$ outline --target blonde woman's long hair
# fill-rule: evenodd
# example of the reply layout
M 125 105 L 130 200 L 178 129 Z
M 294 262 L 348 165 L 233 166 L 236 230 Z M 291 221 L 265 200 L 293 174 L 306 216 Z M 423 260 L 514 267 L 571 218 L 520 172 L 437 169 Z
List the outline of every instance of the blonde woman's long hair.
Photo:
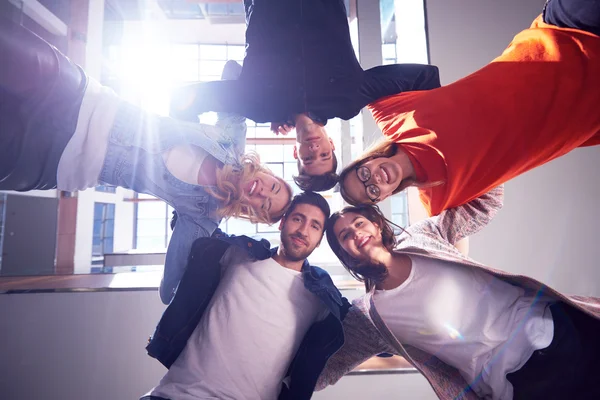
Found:
M 393 156 L 397 153 L 398 148 L 397 144 L 384 137 L 381 141 L 375 143 L 365 150 L 365 152 L 354 161 L 345 167 L 339 175 L 339 181 L 340 193 L 343 199 L 350 204 L 356 206 L 361 205 L 358 201 L 350 197 L 343 184 L 345 179 L 349 173 L 353 171 L 364 163 L 372 159 L 384 157 L 389 158 Z M 406 178 L 401 181 L 397 188 L 393 191 L 392 196 L 404 190 L 410 186 L 415 186 L 421 188 L 436 186 L 444 183 L 441 181 L 430 183 L 418 183 L 414 178 Z
M 250 152 L 243 155 L 240 160 L 241 169 L 238 165 L 225 164 L 221 169 L 217 169 L 216 173 L 217 181 L 215 188 L 209 188 L 209 193 L 223 204 L 220 207 L 217 211 L 220 217 L 225 218 L 234 217 L 248 220 L 253 223 L 264 223 L 271 224 L 280 220 L 286 209 L 277 215 L 270 215 L 267 211 L 253 207 L 242 203 L 243 188 L 245 183 L 254 179 L 258 172 L 262 172 L 267 174 L 274 175 L 267 167 L 261 165 L 259 155 L 253 152 Z M 293 192 L 292 188 L 282 179 L 277 177 L 286 187 L 290 196 Z

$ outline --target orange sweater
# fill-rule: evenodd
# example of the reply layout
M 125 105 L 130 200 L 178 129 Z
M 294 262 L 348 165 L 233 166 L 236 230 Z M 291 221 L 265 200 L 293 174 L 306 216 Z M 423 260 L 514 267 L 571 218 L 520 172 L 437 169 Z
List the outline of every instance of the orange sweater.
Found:
M 399 145 L 409 156 L 413 162 L 419 181 L 433 182 L 442 181 L 439 185 L 421 188 L 420 197 L 430 215 L 437 215 L 442 211 L 465 203 L 487 192 L 501 183 L 565 154 L 578 147 L 600 144 L 600 37 L 583 31 L 561 28 L 545 24 L 539 16 L 530 28 L 518 34 L 502 55 L 480 70 L 452 84 L 434 90 L 418 92 L 407 92 L 385 98 L 371 104 L 369 108 L 385 136 Z

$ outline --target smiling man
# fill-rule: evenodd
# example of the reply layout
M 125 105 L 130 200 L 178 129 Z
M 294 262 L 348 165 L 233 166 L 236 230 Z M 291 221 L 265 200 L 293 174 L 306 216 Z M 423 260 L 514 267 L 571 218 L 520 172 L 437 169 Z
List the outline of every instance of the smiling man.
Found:
M 295 118 L 296 136 L 297 142 L 294 148 L 294 157 L 298 162 L 298 176 L 294 176 L 294 180 L 299 187 L 304 189 L 308 188 L 315 191 L 320 191 L 327 190 L 337 183 L 337 159 L 334 152 L 335 148 L 333 141 L 328 135 L 323 125 L 313 120 L 306 114 L 298 114 Z M 288 125 L 283 129 L 289 129 Z
M 336 183 L 336 163 L 333 146 L 324 130 L 328 120 L 334 118 L 350 119 L 357 115 L 366 105 L 381 98 L 406 91 L 425 90 L 440 87 L 438 68 L 432 65 L 400 64 L 378 66 L 364 71 L 357 59 L 350 35 L 347 12 L 344 0 L 244 0 L 247 26 L 246 33 L 246 52 L 240 77 L 234 81 L 217 81 L 194 84 L 180 88 L 172 95 L 171 116 L 197 122 L 199 114 L 209 111 L 231 112 L 248 118 L 258 123 L 271 123 L 271 129 L 277 133 L 286 133 L 295 125 L 298 135 L 299 175 L 296 181 L 303 190 L 321 191 L 331 189 Z M 317 131 L 322 140 L 319 144 L 305 141 Z
M 165 312 L 147 348 L 148 353 L 170 369 L 159 383 L 142 400 L 251 399 L 310 399 L 318 377 L 328 358 L 342 346 L 344 339 L 341 322 L 349 306 L 325 271 L 308 263 L 306 259 L 321 242 L 330 209 L 325 199 L 316 193 L 306 192 L 296 195 L 280 223 L 280 246 L 271 250 L 265 240 L 259 242 L 243 236 L 237 237 L 220 236 L 200 239 L 194 245 L 186 271 L 174 299 Z

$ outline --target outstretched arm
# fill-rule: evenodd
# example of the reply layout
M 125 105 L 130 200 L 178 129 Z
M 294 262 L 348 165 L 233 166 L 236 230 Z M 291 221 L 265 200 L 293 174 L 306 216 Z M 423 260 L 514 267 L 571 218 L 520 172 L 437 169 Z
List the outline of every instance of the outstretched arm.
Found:
M 440 87 L 439 71 L 436 66 L 423 64 L 394 64 L 392 65 L 378 66 L 365 71 L 366 77 L 361 89 L 361 93 L 365 98 L 367 104 L 384 97 L 407 91 L 429 90 Z
M 231 113 L 245 115 L 242 108 L 244 103 L 241 99 L 243 97 L 242 92 L 243 85 L 238 81 L 243 67 L 235 61 L 230 60 L 225 63 L 221 77 L 221 81 L 205 82 L 186 85 L 178 88 L 173 91 L 171 98 L 170 113 L 172 117 L 192 122 L 198 122 L 198 115 L 209 111 L 213 111 L 221 113 Z M 223 118 L 221 115 L 219 119 Z
M 478 232 L 489 223 L 503 206 L 504 194 L 504 185 L 500 185 L 489 192 L 463 205 L 446 210 L 437 216 L 426 219 L 415 224 L 407 229 L 408 233 L 417 232 L 429 232 L 440 236 L 445 240 L 453 245 L 462 239 Z
M 362 363 L 375 355 L 387 352 L 394 352 L 383 340 L 376 329 L 361 309 L 353 305 L 343 321 L 344 337 L 345 337 L 344 344 L 328 361 L 317 382 L 315 390 L 321 390 L 330 385 L 334 384 L 345 375 Z
M 241 99 L 242 95 L 240 82 L 236 80 L 223 80 L 219 81 L 205 82 L 191 84 L 180 87 L 174 90 L 171 95 L 170 116 L 174 118 L 191 122 L 198 122 L 198 115 L 210 111 L 243 114 L 243 105 Z
M 210 237 L 212 233 L 217 227 L 218 223 L 208 224 L 204 224 L 208 226 L 215 225 L 210 231 L 194 222 L 188 215 L 178 215 L 178 216 L 166 254 L 165 265 L 159 291 L 161 300 L 165 304 L 169 304 L 184 273 L 192 245 L 195 240 L 202 237 Z

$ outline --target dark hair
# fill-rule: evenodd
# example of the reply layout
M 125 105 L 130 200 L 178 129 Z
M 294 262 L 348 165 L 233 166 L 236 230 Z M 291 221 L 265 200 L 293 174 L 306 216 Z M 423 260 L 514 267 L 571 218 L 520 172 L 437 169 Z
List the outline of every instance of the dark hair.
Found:
M 172 212 L 172 218 L 170 222 L 171 231 L 172 229 L 173 231 L 175 227 L 177 222 L 178 216 L 177 212 L 174 209 Z
M 387 267 L 381 263 L 377 263 L 357 260 L 347 253 L 342 247 L 334 232 L 334 226 L 338 219 L 345 214 L 350 213 L 357 213 L 378 226 L 381 232 L 383 246 L 391 253 L 394 249 L 397 243 L 396 237 L 394 231 L 393 226 L 397 227 L 404 231 L 402 228 L 387 219 L 376 205 L 360 205 L 358 206 L 348 206 L 338 212 L 333 213 L 326 223 L 326 235 L 329 246 L 345 268 L 354 278 L 364 283 L 367 291 L 385 280 L 388 274 Z
M 308 191 L 300 193 L 293 197 L 293 198 L 283 217 L 286 217 L 293 212 L 298 205 L 303 204 L 307 204 L 315 206 L 319 208 L 323 212 L 325 217 L 326 222 L 330 215 L 330 209 L 329 205 L 324 197 L 317 193 Z
M 335 153 L 332 151 L 333 166 L 331 171 L 321 175 L 309 175 L 302 172 L 302 166 L 300 161 L 298 158 L 298 167 L 299 175 L 293 177 L 294 182 L 298 185 L 299 188 L 305 191 L 311 191 L 316 192 L 325 191 L 333 188 L 338 181 L 337 169 L 338 163 Z

